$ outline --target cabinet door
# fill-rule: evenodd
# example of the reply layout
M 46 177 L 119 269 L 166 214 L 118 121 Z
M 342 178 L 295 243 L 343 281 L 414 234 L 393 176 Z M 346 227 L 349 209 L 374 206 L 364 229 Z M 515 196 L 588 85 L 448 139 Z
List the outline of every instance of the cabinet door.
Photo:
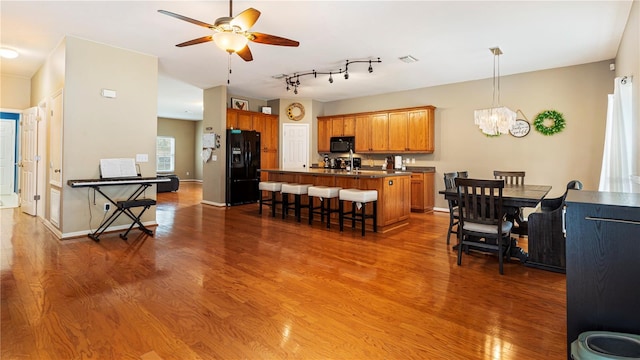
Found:
M 344 122 L 343 117 L 331 117 L 331 136 L 343 136 L 343 134 Z
M 356 132 L 356 123 L 355 116 L 347 116 L 343 117 L 343 135 L 346 136 L 355 136 Z
M 276 152 L 276 159 L 278 154 L 279 146 L 279 117 L 275 115 L 266 115 L 264 119 L 266 123 L 265 128 L 265 136 L 266 146 L 267 150 Z
M 424 209 L 424 177 L 422 173 L 412 173 L 411 178 L 411 210 L 422 212 Z
M 253 129 L 253 125 L 252 123 L 253 118 L 252 113 L 244 111 L 239 111 L 237 114 L 237 128 L 243 130 L 249 130 Z
M 426 211 L 432 211 L 434 207 L 435 203 L 435 173 L 424 173 L 424 188 L 423 186 L 424 192 L 424 205 L 423 209 Z
M 388 122 L 388 113 L 379 113 L 371 115 L 371 145 L 372 151 L 389 151 L 388 140 L 389 135 Z
M 366 153 L 372 151 L 371 140 L 371 121 L 369 115 L 359 115 L 355 117 L 355 132 L 357 132 L 357 136 L 355 136 L 355 151 L 359 153 Z
M 433 127 L 434 123 L 433 118 L 433 110 L 417 110 L 408 112 L 408 141 L 407 148 L 411 151 L 424 151 L 430 153 L 434 151 L 434 136 Z
M 267 131 L 268 133 L 267 126 L 268 128 L 266 117 L 260 114 L 254 114 L 252 121 L 252 129 L 250 130 L 255 130 L 261 134 L 261 149 L 264 150 L 268 149 L 268 143 L 269 141 Z
M 388 134 L 389 141 L 389 145 L 388 149 L 391 151 L 406 151 L 408 147 L 407 145 L 408 125 L 408 112 L 404 111 L 402 112 L 389 113 L 389 136 Z
M 232 109 L 227 109 L 226 116 L 226 128 L 229 129 L 237 129 L 238 127 L 237 115 L 237 111 L 236 111 Z
M 318 120 L 318 152 L 330 152 L 330 140 L 332 128 L 331 118 L 324 118 L 318 117 L 317 122 Z

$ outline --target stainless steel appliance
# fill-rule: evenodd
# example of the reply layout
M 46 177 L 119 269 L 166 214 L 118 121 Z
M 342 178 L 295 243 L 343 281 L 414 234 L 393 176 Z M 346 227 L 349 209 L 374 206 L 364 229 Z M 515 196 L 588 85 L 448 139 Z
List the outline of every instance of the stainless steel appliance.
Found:
M 227 206 L 256 202 L 259 200 L 259 191 L 258 186 L 260 179 L 259 171 L 260 167 L 260 133 L 255 131 L 227 130 L 227 148 L 226 171 L 226 202 Z
M 344 137 L 330 137 L 330 151 L 333 153 L 346 153 L 351 150 L 355 152 L 356 151 L 355 146 L 355 137 L 351 136 Z

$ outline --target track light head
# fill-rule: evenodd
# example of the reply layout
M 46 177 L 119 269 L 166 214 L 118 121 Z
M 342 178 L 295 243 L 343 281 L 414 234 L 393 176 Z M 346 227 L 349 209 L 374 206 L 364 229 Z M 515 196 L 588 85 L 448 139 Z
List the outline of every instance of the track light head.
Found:
M 345 72 L 344 76 L 345 80 L 348 80 L 349 79 L 349 75 L 348 72 Z
M 298 95 L 296 94 L 298 94 L 297 86 L 294 90 L 294 94 Z
M 333 83 L 332 73 L 330 71 L 329 81 L 328 79 L 329 83 Z
M 373 72 L 372 63 L 371 65 L 371 60 L 369 60 L 369 65 L 368 72 L 371 73 Z

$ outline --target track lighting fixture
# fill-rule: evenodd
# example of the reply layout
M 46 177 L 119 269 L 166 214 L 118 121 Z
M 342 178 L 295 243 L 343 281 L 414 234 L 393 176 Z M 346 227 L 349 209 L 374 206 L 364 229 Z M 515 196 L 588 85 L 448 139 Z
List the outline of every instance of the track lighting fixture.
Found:
M 375 60 L 356 60 L 354 61 L 346 60 L 344 71 L 341 67 L 338 71 L 320 72 L 313 70 L 309 72 L 295 73 L 289 76 L 285 76 L 285 80 L 287 91 L 289 91 L 292 87 L 294 90 L 294 94 L 298 94 L 298 87 L 301 85 L 300 78 L 305 76 L 312 75 L 316 78 L 318 74 L 323 75 L 329 75 L 328 83 L 333 83 L 333 74 L 344 74 L 344 79 L 349 79 L 348 66 L 352 64 L 359 63 L 369 63 L 368 72 L 370 73 L 374 72 L 373 71 L 372 63 L 380 63 L 382 62 L 379 57 Z

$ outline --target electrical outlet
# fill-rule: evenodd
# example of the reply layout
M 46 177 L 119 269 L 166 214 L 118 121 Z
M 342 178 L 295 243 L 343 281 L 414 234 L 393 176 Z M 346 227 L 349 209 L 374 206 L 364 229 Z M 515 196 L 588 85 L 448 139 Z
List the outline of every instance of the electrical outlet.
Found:
M 109 203 L 104 203 L 104 212 L 108 212 L 110 209 L 111 204 Z

